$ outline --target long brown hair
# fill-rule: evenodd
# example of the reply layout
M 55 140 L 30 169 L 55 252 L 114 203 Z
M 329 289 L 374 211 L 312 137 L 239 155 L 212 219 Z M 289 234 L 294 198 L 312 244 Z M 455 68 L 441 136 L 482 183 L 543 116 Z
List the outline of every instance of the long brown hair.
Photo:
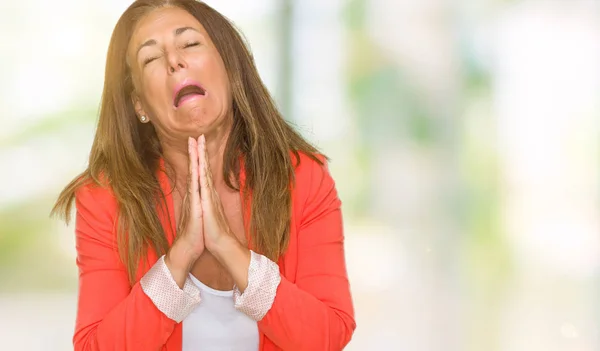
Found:
M 284 120 L 258 74 L 252 55 L 238 31 L 228 19 L 204 3 L 191 0 L 141 0 L 133 3 L 121 16 L 113 32 L 109 46 L 105 71 L 105 79 L 97 128 L 87 168 L 63 189 L 52 211 L 69 222 L 73 200 L 77 189 L 90 182 L 111 188 L 119 206 L 117 232 L 119 253 L 133 285 L 139 263 L 145 259 L 149 248 L 161 255 L 168 251 L 168 242 L 157 212 L 165 210 L 163 193 L 156 175 L 162 155 L 162 149 L 152 124 L 142 124 L 137 121 L 132 101 L 133 85 L 131 72 L 126 62 L 127 49 L 136 23 L 151 11 L 166 6 L 178 6 L 193 15 L 204 27 L 214 43 L 224 62 L 231 83 L 232 95 L 233 123 L 224 153 L 223 168 L 226 184 L 231 188 L 252 195 L 249 229 L 252 245 L 259 252 L 274 260 L 283 254 L 289 242 L 291 210 L 291 185 L 293 181 L 295 163 L 299 163 L 299 152 L 303 152 L 319 163 L 317 149 L 307 142 Z M 244 189 L 239 189 L 236 184 L 240 184 L 240 158 L 242 159 L 246 176 Z

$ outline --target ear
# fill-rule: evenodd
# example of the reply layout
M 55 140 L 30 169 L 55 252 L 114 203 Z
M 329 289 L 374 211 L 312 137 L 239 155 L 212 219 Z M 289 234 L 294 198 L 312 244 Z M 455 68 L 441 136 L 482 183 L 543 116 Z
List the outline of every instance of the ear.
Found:
M 141 101 L 135 92 L 132 95 L 132 102 L 134 106 L 138 120 L 140 120 L 140 122 L 145 123 L 149 120 L 148 116 L 142 105 Z M 146 118 L 144 119 L 146 120 L 142 120 L 142 117 Z

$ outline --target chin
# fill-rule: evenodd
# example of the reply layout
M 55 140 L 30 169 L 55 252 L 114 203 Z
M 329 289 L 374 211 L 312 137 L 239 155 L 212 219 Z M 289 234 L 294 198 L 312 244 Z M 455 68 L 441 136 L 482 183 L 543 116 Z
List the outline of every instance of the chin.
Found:
M 218 114 L 207 110 L 205 106 L 198 106 L 192 108 L 180 115 L 176 116 L 177 129 L 181 131 L 182 133 L 197 137 L 203 134 L 208 134 L 228 124 L 228 119 L 224 116 Z
M 201 114 L 197 114 L 189 117 L 189 119 L 181 129 L 185 131 L 188 134 L 192 136 L 198 137 L 202 134 L 207 134 L 216 127 L 216 119 L 213 117 L 209 117 L 205 115 Z
M 199 106 L 191 109 L 185 112 L 184 116 L 179 116 L 179 119 L 184 123 L 191 126 L 208 125 L 212 123 L 215 118 L 208 114 L 205 108 Z

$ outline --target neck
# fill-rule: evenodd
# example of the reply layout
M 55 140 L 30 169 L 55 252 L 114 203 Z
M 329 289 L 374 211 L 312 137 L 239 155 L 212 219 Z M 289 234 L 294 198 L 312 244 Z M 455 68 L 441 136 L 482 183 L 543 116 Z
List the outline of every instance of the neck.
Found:
M 161 141 L 165 162 L 168 166 L 167 172 L 170 172 L 175 182 L 175 187 L 181 192 L 187 191 L 187 185 L 189 170 L 189 165 L 188 142 L 186 137 L 184 140 L 170 141 Z M 231 121 L 220 126 L 209 132 L 204 133 L 205 137 L 209 163 L 214 183 L 216 187 L 224 183 L 223 166 L 223 158 L 226 145 L 230 133 Z M 201 134 L 190 136 L 197 139 Z

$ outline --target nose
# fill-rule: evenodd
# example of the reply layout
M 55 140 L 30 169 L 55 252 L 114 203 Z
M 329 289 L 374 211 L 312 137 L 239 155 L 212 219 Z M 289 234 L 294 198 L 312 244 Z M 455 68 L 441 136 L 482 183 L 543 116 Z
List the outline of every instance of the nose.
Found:
M 175 72 L 180 70 L 183 68 L 187 68 L 187 64 L 183 58 L 179 53 L 176 52 L 171 54 L 168 57 L 168 68 L 170 73 L 175 73 Z

